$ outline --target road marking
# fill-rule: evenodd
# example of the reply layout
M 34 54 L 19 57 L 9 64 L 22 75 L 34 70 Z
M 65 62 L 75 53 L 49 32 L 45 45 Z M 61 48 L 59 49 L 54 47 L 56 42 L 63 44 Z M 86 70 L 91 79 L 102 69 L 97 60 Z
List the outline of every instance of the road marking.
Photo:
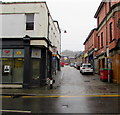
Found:
M 77 97 L 120 97 L 120 95 L 86 95 L 72 96 L 68 96 L 56 95 L 57 96 L 54 95 L 52 96 L 22 96 L 22 98 L 48 98 L 52 97 L 50 98 L 61 97 L 74 97 L 72 98 Z
M 77 97 L 75 98 L 80 97 L 120 97 L 120 95 L 82 95 L 74 96 L 64 95 L 66 96 L 62 95 L 50 95 L 52 96 L 48 95 L 44 96 L 35 95 L 33 96 L 21 96 L 21 98 L 52 98 L 65 97 L 72 97 L 70 98 L 74 97 L 72 98 Z M 3 98 L 12 98 L 14 96 L 0 96 Z
M 0 110 L 0 112 L 11 112 L 24 113 L 31 113 L 31 111 L 27 111 L 17 110 Z

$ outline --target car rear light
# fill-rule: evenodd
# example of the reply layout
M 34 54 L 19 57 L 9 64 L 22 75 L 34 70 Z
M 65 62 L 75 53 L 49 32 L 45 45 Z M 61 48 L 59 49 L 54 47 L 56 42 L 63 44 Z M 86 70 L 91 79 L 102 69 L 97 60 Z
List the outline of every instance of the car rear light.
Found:
M 92 67 L 91 69 L 93 69 Z
M 81 68 L 84 69 L 86 68 Z

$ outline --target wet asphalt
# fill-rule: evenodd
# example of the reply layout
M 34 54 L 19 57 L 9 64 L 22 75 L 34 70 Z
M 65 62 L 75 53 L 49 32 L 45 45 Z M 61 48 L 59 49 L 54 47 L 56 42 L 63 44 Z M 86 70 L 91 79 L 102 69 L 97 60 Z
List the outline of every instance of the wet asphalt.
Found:
M 119 85 L 113 83 L 101 82 L 98 75 L 84 75 L 80 74 L 79 70 L 76 69 L 72 67 L 66 66 L 67 67 L 63 67 L 61 72 L 59 72 L 59 78 L 56 78 L 56 82 L 54 85 L 53 89 L 49 89 L 49 87 L 47 86 L 39 88 L 27 89 L 10 89 L 8 92 L 8 89 L 3 89 L 3 93 L 10 94 L 10 93 L 19 94 L 23 94 L 25 95 L 13 96 L 3 96 L 2 103 L 2 108 L 3 110 L 7 110 L 11 113 L 19 112 L 20 113 L 28 112 L 29 113 L 56 113 L 54 114 L 61 113 L 71 113 L 78 114 L 76 113 L 83 114 L 81 113 L 92 114 L 103 114 L 101 113 L 112 114 L 112 113 L 116 114 L 120 113 L 119 109 L 120 105 L 119 101 L 120 97 L 118 96 L 119 90 Z

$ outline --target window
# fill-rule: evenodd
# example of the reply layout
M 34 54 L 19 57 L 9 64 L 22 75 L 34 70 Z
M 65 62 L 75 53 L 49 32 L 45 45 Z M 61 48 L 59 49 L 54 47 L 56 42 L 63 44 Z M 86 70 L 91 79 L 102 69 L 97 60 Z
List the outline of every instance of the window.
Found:
M 34 14 L 32 13 L 30 14 L 26 14 L 26 30 L 34 30 Z
M 113 26 L 112 21 L 109 25 L 110 33 L 110 43 L 113 39 Z
M 99 27 L 99 16 L 97 19 L 97 24 Z
M 101 47 L 103 47 L 103 31 L 101 34 Z
M 109 11 L 112 6 L 112 2 L 113 1 L 109 0 Z
M 98 36 L 98 49 L 100 49 L 100 36 Z

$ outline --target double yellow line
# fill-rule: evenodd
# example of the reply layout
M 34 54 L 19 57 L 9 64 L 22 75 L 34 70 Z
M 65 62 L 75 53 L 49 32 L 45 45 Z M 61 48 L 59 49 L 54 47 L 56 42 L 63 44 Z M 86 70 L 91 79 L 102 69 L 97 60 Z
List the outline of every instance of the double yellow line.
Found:
M 66 97 L 70 98 L 69 97 L 73 98 L 86 97 L 120 97 L 120 95 L 113 95 L 109 94 L 111 95 L 79 95 L 75 96 L 63 95 L 51 95 L 41 96 L 37 95 L 33 96 L 19 96 L 22 98 L 56 98 L 63 97 L 68 98 Z M 1 98 L 11 98 L 15 96 L 13 96 L 1 96 Z

